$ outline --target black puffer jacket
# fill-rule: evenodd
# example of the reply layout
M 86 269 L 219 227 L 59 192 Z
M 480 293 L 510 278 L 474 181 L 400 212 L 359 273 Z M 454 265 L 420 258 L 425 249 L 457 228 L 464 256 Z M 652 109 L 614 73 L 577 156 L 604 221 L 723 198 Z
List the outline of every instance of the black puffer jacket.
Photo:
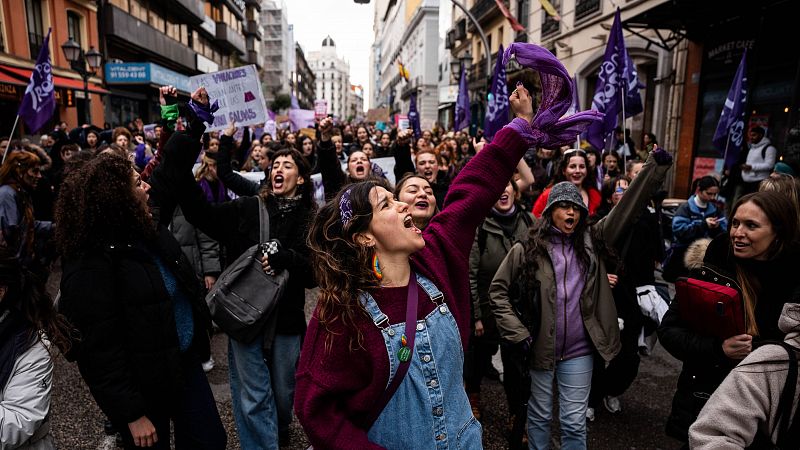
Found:
M 80 258 L 64 261 L 59 309 L 78 330 L 80 339 L 67 356 L 77 361 L 81 373 L 99 406 L 113 423 L 125 424 L 156 411 L 165 412 L 178 400 L 173 396 L 181 391 L 181 358 L 192 357 L 198 361 L 207 360 L 209 353 L 208 334 L 210 319 L 207 306 L 201 294 L 199 282 L 176 241 L 165 227 L 160 226 L 155 241 L 149 244 L 141 243 L 119 244 L 92 251 Z M 173 304 L 165 286 L 159 269 L 153 259 L 153 254 L 157 254 L 175 277 L 181 290 L 191 302 L 194 325 L 193 342 L 185 354 L 180 354 Z
M 688 429 L 709 397 L 738 362 L 727 358 L 722 349 L 722 338 L 701 335 L 691 330 L 686 322 L 681 319 L 678 309 L 679 299 L 674 299 L 658 330 L 659 339 L 666 350 L 683 363 L 667 424 L 667 434 L 683 441 L 688 440 Z M 797 302 L 799 285 L 795 271 L 800 252 L 796 246 L 791 246 L 781 255 L 770 261 L 745 260 L 734 258 L 730 246 L 730 238 L 726 233 L 716 237 L 707 248 L 701 268 L 691 274 L 694 278 L 732 286 L 741 292 L 736 276 L 736 264 L 740 265 L 747 271 L 755 274 L 762 286 L 757 289 L 755 315 L 760 335 L 752 340 L 754 346 L 765 340 L 783 340 L 783 333 L 776 327 L 784 303 Z
M 191 165 L 199 151 L 199 140 L 195 141 L 193 136 L 182 131 L 174 134 L 166 144 L 164 161 L 154 172 L 153 177 L 157 183 L 165 183 L 177 199 L 186 219 L 201 231 L 219 242 L 225 249 L 226 265 L 234 261 L 249 248 L 259 243 L 260 238 L 258 197 L 252 196 L 239 198 L 231 201 L 213 204 L 207 202 L 203 193 L 192 176 Z M 282 267 L 272 266 L 277 270 L 285 269 L 289 271 L 289 280 L 284 296 L 278 303 L 276 332 L 280 334 L 304 334 L 306 327 L 304 310 L 305 298 L 305 288 L 313 288 L 315 283 L 310 264 L 306 239 L 313 214 L 312 202 L 301 201 L 292 209 L 279 208 L 279 200 L 273 196 L 268 196 L 266 202 L 270 217 L 270 238 L 280 240 L 281 248 L 288 251 Z M 232 138 L 223 135 L 220 140 L 220 147 L 232 145 Z

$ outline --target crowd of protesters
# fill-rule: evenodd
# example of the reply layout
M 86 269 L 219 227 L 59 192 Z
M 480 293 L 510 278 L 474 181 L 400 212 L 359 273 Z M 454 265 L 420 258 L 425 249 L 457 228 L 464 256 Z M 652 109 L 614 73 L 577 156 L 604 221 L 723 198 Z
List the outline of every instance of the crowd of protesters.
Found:
M 509 415 L 508 448 L 549 449 L 555 397 L 562 448 L 586 448 L 587 426 L 601 407 L 613 415 L 623 412 L 622 396 L 636 378 L 641 357 L 648 354 L 656 338 L 683 364 L 665 433 L 696 448 L 796 445 L 800 420 L 781 417 L 781 390 L 793 360 L 767 342 L 782 341 L 798 351 L 800 284 L 793 275 L 800 252 L 800 185 L 759 126 L 750 130 L 751 146 L 731 170 L 698 178 L 669 224 L 662 221 L 663 183 L 673 159 L 649 132 L 638 147 L 627 130 L 617 129 L 611 149 L 573 148 L 576 134 L 600 116 L 587 112 L 561 120 L 571 98 L 559 63 L 546 51 L 531 63 L 549 79 L 540 87 L 518 83 L 509 100 L 515 119 L 489 140 L 435 127 L 417 134 L 391 126 L 318 120 L 314 127 L 293 131 L 280 127 L 273 135 L 253 126 L 206 132 L 215 121 L 207 93 L 200 87 L 185 104 L 171 85 L 160 88 L 161 119 L 146 132 L 141 120 L 116 128 L 58 126 L 36 143 L 0 138 L 0 239 L 0 435 L 2 448 L 53 449 L 48 416 L 55 350 L 74 362 L 107 420 L 107 431 L 118 433 L 124 448 L 170 448 L 170 434 L 178 449 L 224 449 L 228 441 L 206 375 L 214 366 L 208 341 L 216 329 L 206 297 L 227 269 L 254 246 L 267 245 L 259 263 L 265 275 L 289 274 L 274 311 L 248 341 L 228 338 L 228 370 L 237 438 L 244 449 L 276 449 L 290 442 L 289 426 L 296 416 L 314 448 L 482 448 L 481 380 L 496 373 L 491 357 L 500 350 L 504 390 Z M 744 307 L 744 327 L 734 336 L 713 336 L 691 324 L 663 282 L 693 277 L 734 289 Z M 62 267 L 58 300 L 48 298 L 43 286 L 56 259 Z M 319 288 L 316 309 L 309 323 L 305 317 L 306 289 Z M 530 90 L 541 90 L 543 110 L 536 112 Z M 747 412 L 734 407 L 749 398 Z

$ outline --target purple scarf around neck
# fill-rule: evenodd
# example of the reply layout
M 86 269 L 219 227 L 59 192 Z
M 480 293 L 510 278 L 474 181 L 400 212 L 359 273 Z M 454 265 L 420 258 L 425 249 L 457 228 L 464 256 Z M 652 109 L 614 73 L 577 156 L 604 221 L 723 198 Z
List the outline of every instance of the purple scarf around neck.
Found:
M 227 200 L 227 194 L 226 189 L 222 181 L 217 180 L 217 188 L 216 197 L 212 190 L 209 181 L 202 177 L 198 183 L 203 191 L 205 195 L 207 201 L 211 203 L 218 203 Z

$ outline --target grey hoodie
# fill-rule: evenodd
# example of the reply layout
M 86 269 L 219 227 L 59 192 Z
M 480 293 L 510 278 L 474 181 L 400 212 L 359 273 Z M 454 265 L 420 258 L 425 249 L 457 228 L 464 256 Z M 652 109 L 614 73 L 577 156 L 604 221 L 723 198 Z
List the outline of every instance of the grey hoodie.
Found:
M 770 436 L 773 443 L 777 441 L 777 424 L 775 420 L 779 398 L 786 382 L 788 363 L 780 364 L 765 364 L 766 361 L 787 361 L 787 353 L 783 348 L 776 345 L 766 345 L 756 349 L 741 362 L 725 379 L 710 398 L 689 430 L 689 441 L 691 449 L 742 449 L 750 445 L 758 431 Z M 786 334 L 784 341 L 800 351 L 800 303 L 786 303 L 784 307 L 778 323 L 780 330 Z M 796 395 L 793 407 L 793 420 L 800 420 L 797 416 L 798 399 Z M 795 391 L 800 393 L 800 377 Z

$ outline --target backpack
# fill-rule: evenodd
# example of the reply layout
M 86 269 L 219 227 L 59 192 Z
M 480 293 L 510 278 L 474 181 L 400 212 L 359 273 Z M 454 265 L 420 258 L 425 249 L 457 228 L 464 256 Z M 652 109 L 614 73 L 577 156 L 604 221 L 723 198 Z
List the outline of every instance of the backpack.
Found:
M 264 247 L 269 242 L 269 215 L 264 201 L 259 195 L 260 242 L 247 250 L 224 270 L 206 297 L 213 321 L 230 337 L 242 343 L 250 343 L 258 336 L 283 295 L 289 278 L 288 271 L 284 270 L 274 275 L 265 274 L 261 264 L 261 259 L 264 253 Z

